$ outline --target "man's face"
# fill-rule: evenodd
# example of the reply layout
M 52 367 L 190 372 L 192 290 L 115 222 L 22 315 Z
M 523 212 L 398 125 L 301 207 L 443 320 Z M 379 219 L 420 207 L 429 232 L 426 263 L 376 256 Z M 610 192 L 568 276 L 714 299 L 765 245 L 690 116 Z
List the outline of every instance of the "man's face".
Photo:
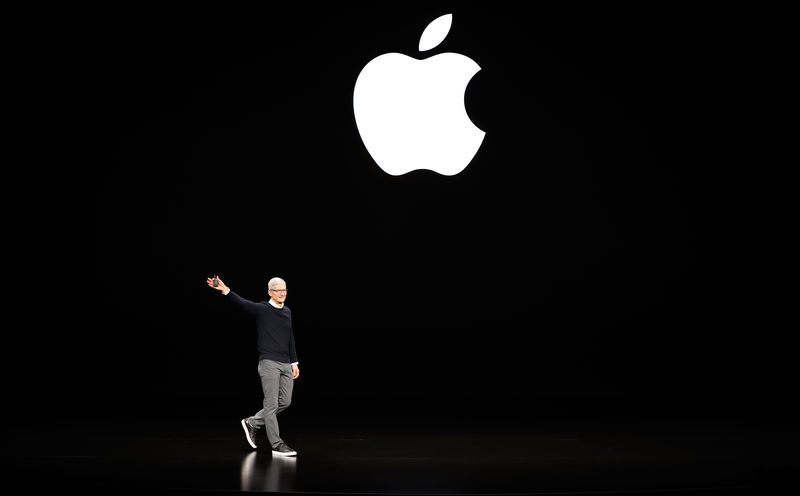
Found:
M 283 304 L 286 298 L 286 284 L 276 284 L 274 288 L 268 291 L 269 296 L 270 294 L 271 299 L 275 301 L 276 303 Z

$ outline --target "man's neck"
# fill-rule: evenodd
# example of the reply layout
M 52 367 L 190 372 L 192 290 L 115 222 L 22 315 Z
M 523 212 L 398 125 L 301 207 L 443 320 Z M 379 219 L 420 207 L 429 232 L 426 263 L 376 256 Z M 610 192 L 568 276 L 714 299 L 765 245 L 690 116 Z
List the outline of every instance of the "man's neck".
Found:
M 283 308 L 283 303 L 279 303 L 274 300 L 271 297 L 268 302 L 273 306 L 277 308 Z

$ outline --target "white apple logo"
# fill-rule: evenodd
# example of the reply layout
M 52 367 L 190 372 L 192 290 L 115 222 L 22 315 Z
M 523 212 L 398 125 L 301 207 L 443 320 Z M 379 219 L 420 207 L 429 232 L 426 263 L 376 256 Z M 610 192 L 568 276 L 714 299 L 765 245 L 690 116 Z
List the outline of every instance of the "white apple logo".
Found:
M 447 176 L 458 174 L 469 164 L 481 146 L 485 133 L 473 124 L 466 113 L 464 97 L 467 84 L 481 68 L 472 59 L 457 53 L 444 53 L 420 60 L 398 53 L 385 53 L 371 60 L 360 72 L 354 87 L 353 104 L 356 124 L 366 149 L 380 168 L 390 175 L 402 175 L 413 170 L 426 169 Z M 420 39 L 419 50 L 424 51 L 435 47 L 448 35 L 452 22 L 452 13 L 437 18 L 426 27 Z

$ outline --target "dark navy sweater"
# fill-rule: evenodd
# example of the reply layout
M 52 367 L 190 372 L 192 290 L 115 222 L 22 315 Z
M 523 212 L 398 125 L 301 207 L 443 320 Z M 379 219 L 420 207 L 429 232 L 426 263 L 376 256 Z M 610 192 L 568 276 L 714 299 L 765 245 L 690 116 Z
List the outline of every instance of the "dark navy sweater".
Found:
M 282 308 L 276 308 L 266 301 L 255 303 L 240 296 L 231 290 L 227 296 L 236 305 L 255 318 L 257 333 L 257 343 L 259 355 L 259 360 L 268 359 L 284 363 L 293 363 L 297 361 L 290 309 L 284 304 Z

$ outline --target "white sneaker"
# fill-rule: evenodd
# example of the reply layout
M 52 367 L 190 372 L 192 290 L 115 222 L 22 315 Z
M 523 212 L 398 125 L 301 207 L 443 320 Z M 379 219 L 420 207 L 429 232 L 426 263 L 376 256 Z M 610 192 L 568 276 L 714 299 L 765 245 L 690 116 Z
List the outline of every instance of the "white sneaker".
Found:
M 241 424 L 244 430 L 248 442 L 254 449 L 258 447 L 257 446 L 255 440 L 257 429 L 253 427 L 248 423 L 246 418 L 241 420 Z
M 284 443 L 280 443 L 278 447 L 272 449 L 272 454 L 278 456 L 296 456 L 297 452 Z

